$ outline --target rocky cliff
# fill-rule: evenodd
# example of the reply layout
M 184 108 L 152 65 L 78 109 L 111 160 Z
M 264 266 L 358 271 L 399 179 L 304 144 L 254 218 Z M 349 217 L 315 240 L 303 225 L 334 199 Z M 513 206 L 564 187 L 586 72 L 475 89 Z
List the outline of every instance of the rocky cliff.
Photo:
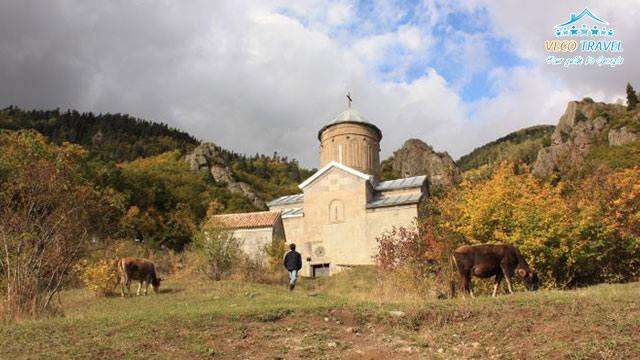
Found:
M 229 191 L 243 196 L 250 200 L 256 207 L 262 209 L 266 207 L 265 203 L 257 193 L 250 185 L 243 182 L 239 182 L 234 179 L 231 169 L 225 163 L 217 147 L 211 143 L 203 143 L 195 148 L 192 152 L 185 156 L 185 160 L 193 171 L 206 171 L 210 173 L 215 181 L 220 184 L 226 186 Z
M 573 168 L 579 167 L 594 147 L 613 147 L 635 142 L 640 138 L 638 128 L 640 124 L 640 113 L 636 111 L 628 112 L 624 106 L 615 104 L 597 103 L 587 97 L 581 101 L 575 101 L 569 102 L 564 114 L 560 117 L 559 122 L 551 137 L 551 145 L 540 150 L 533 167 L 534 175 L 544 177 L 555 174 L 563 173 Z
M 456 183 L 459 179 L 460 173 L 455 163 L 451 157 L 447 152 L 436 152 L 431 146 L 420 140 L 416 139 L 408 139 L 401 148 L 394 152 L 392 156 L 383 162 L 383 169 L 392 174 L 393 177 L 408 177 L 422 175 L 427 175 L 432 186 L 450 186 Z

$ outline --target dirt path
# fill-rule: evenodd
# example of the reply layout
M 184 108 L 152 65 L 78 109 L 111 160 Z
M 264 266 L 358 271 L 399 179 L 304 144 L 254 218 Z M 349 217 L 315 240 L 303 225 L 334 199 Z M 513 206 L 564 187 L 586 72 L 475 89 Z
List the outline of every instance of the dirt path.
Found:
M 360 327 L 353 313 L 342 310 L 334 310 L 324 314 L 292 315 L 276 321 L 242 320 L 228 322 L 218 329 L 227 336 L 207 339 L 206 344 L 210 347 L 213 358 L 228 359 L 236 358 L 249 359 L 411 359 L 424 358 L 423 350 L 411 344 L 405 337 L 405 331 L 400 329 L 396 332 L 383 325 L 366 324 Z

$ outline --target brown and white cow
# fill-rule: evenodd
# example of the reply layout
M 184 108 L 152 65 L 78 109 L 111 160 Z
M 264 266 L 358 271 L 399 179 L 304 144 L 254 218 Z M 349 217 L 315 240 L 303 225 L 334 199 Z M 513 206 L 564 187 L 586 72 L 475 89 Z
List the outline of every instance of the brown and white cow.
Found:
M 140 295 L 141 287 L 145 284 L 144 293 L 146 296 L 149 284 L 151 284 L 155 292 L 158 293 L 161 280 L 157 275 L 154 263 L 147 259 L 132 257 L 125 257 L 117 261 L 117 268 L 119 276 L 119 281 L 122 287 L 121 290 L 121 295 L 125 297 L 125 288 L 128 295 L 130 295 L 130 284 L 131 280 L 138 280 L 139 284 L 137 292 L 137 295 Z
M 523 278 L 524 283 L 528 290 L 533 291 L 537 290 L 539 285 L 539 280 L 536 271 L 531 269 L 516 247 L 506 244 L 481 244 L 479 245 L 467 245 L 461 246 L 454 251 L 451 257 L 452 262 L 458 270 L 461 280 L 460 288 L 464 295 L 469 294 L 473 297 L 472 276 L 483 278 L 488 278 L 495 275 L 495 283 L 492 297 L 495 297 L 502 278 L 506 281 L 509 293 L 513 293 L 511 281 L 512 277 L 516 274 Z M 452 291 L 456 288 L 452 286 Z

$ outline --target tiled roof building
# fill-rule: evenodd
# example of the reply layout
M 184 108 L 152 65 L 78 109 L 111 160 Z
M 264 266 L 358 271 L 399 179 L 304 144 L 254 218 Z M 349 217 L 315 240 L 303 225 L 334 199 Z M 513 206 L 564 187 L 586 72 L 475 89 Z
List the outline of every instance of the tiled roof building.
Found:
M 205 230 L 213 228 L 221 228 L 231 231 L 233 237 L 240 241 L 242 250 L 249 255 L 255 257 L 262 256 L 264 247 L 273 242 L 278 241 L 285 241 L 285 234 L 281 211 L 265 211 L 259 212 L 217 215 L 211 217 L 205 226 Z

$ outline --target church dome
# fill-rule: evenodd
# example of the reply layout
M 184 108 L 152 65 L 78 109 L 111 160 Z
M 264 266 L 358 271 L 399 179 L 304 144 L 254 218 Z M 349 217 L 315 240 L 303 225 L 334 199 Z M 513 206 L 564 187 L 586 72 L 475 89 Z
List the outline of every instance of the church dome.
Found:
M 380 168 L 379 154 L 380 150 L 380 142 L 382 134 L 379 128 L 370 122 L 358 111 L 349 107 L 324 126 L 318 133 L 318 138 L 320 141 L 320 167 L 324 166 L 330 162 L 334 161 L 375 177 L 379 176 Z

